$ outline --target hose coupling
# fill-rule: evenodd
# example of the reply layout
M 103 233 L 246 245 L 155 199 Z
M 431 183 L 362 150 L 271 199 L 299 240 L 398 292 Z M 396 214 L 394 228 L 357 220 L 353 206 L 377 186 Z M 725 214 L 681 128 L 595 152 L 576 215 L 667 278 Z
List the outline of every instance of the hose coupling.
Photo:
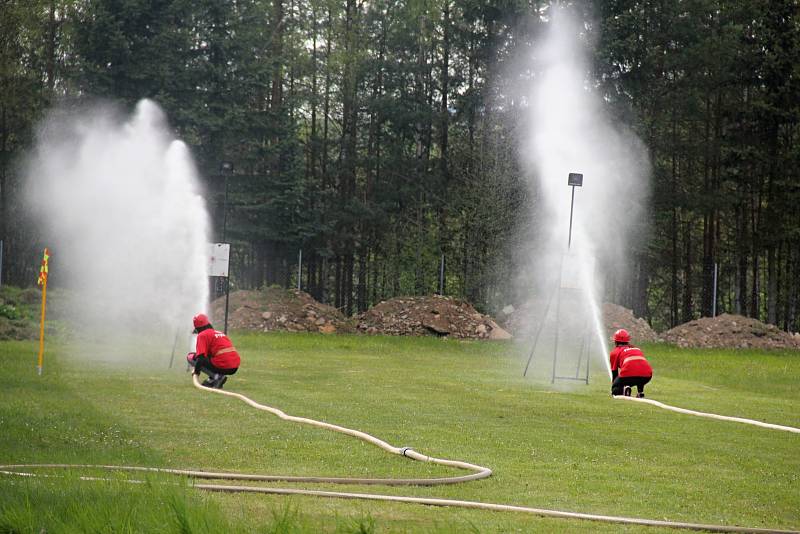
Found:
M 412 450 L 414 449 L 411 447 L 405 446 L 407 447 L 401 447 L 400 450 L 400 454 L 404 456 L 407 456 L 407 451 Z

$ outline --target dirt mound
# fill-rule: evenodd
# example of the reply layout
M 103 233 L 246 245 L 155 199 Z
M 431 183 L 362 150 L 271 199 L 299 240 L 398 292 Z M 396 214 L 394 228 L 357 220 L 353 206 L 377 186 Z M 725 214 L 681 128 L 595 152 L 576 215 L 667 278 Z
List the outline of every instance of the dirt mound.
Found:
M 604 324 L 609 339 L 612 337 L 614 332 L 619 329 L 625 329 L 630 333 L 633 344 L 644 342 L 656 342 L 660 341 L 659 336 L 644 319 L 635 317 L 632 310 L 616 304 L 610 303 L 604 303 L 602 309 Z
M 619 305 L 605 302 L 602 309 L 604 326 L 609 340 L 615 331 L 621 328 L 628 330 L 634 342 L 654 342 L 659 341 L 659 337 L 644 319 L 635 317 L 631 310 Z M 546 302 L 542 300 L 533 300 L 518 307 L 506 306 L 498 317 L 502 325 L 517 337 L 529 338 L 537 332 L 547 306 Z M 555 304 L 551 302 L 551 307 L 548 313 L 548 320 L 553 321 L 555 317 Z
M 543 315 L 546 305 L 545 301 L 534 300 L 523 304 L 517 307 L 510 305 L 504 307 L 497 315 L 498 321 L 505 329 L 512 333 L 514 337 L 525 338 L 531 337 L 538 329 L 539 324 L 543 319 Z
M 357 317 L 357 327 L 359 331 L 371 334 L 404 335 L 431 335 L 468 339 L 508 339 L 512 336 L 497 324 L 492 318 L 477 312 L 470 303 L 454 298 L 439 296 L 425 296 L 421 297 L 401 297 L 382 302 Z
M 353 331 L 352 322 L 347 320 L 336 308 L 320 303 L 308 294 L 297 289 L 268 288 L 261 290 L 240 290 L 230 293 L 228 326 L 232 329 L 266 331 L 316 332 L 328 333 Z M 211 311 L 214 322 L 217 327 L 223 323 L 225 311 L 225 297 L 223 296 L 212 302 Z
M 664 340 L 683 348 L 744 348 L 767 349 L 800 349 L 800 334 L 790 334 L 772 325 L 763 323 L 758 320 L 737 315 L 723 314 L 713 318 L 703 318 L 680 325 L 666 332 L 663 336 Z

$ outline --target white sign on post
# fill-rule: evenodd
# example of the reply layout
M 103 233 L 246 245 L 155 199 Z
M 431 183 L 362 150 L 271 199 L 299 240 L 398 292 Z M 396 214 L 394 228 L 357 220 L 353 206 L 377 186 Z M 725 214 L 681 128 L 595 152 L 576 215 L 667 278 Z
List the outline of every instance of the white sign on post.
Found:
M 228 277 L 229 265 L 230 244 L 226 243 L 209 243 L 209 261 L 208 272 L 209 276 Z

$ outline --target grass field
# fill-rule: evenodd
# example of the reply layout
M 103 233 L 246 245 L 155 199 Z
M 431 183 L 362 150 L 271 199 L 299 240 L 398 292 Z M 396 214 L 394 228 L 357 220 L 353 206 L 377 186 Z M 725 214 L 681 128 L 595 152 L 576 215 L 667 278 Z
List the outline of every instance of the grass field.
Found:
M 757 527 L 800 528 L 800 435 L 676 414 L 650 406 L 609 399 L 607 379 L 597 372 L 590 385 L 552 391 L 547 383 L 521 377 L 525 350 L 508 343 L 481 343 L 412 338 L 233 333 L 245 363 L 225 387 L 287 412 L 362 430 L 398 446 L 411 446 L 420 453 L 492 467 L 492 478 L 454 486 L 393 488 L 314 485 L 316 489 L 452 498 L 609 515 Z M 278 474 L 378 477 L 451 476 L 464 472 L 414 462 L 343 435 L 283 421 L 236 400 L 195 390 L 181 364 L 167 370 L 168 354 L 136 368 L 78 358 L 68 346 L 49 343 L 44 377 L 35 374 L 36 343 L 4 341 L 0 346 L 4 383 L 0 393 L 0 463 L 120 464 Z M 47 478 L 0 477 L 0 532 L 638 532 L 645 528 L 583 521 L 552 519 L 520 514 L 316 498 L 202 493 L 178 480 L 149 475 L 146 484 L 125 484 L 125 475 L 114 475 L 111 482 L 78 481 L 80 470 Z M 657 373 L 647 396 L 676 406 L 800 427 L 800 353 L 680 350 L 663 344 L 644 347 Z

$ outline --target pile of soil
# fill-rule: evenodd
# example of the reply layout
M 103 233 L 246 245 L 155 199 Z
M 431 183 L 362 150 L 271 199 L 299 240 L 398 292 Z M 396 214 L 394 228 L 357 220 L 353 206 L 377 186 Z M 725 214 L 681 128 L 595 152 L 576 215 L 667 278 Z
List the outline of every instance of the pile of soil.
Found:
M 615 331 L 621 328 L 626 329 L 631 334 L 633 343 L 648 342 L 656 342 L 660 340 L 657 334 L 644 319 L 635 317 L 632 310 L 616 304 L 604 303 L 602 309 L 604 326 L 610 340 Z M 533 300 L 518 307 L 506 306 L 499 316 L 502 325 L 517 337 L 530 337 L 535 334 L 542 320 L 546 305 L 545 301 Z M 555 308 L 552 304 L 548 320 L 555 320 Z
M 539 324 L 543 319 L 542 315 L 545 309 L 546 301 L 533 300 L 516 307 L 512 305 L 507 305 L 497 314 L 498 322 L 515 337 L 524 338 L 529 338 L 537 331 Z
M 772 325 L 763 323 L 755 319 L 731 314 L 723 314 L 713 318 L 703 318 L 680 325 L 666 332 L 663 336 L 664 340 L 683 348 L 743 348 L 766 349 L 800 349 L 800 334 L 790 334 Z
M 370 334 L 403 335 L 431 335 L 464 339 L 511 339 L 511 335 L 497 324 L 491 317 L 479 313 L 472 305 L 465 301 L 445 296 L 423 296 L 394 298 L 380 303 L 357 317 L 357 327 L 359 331 Z
M 320 303 L 308 294 L 296 289 L 269 288 L 260 290 L 239 290 L 231 293 L 229 299 L 228 327 L 232 329 L 265 331 L 315 332 L 328 333 L 353 332 L 352 322 L 347 320 L 336 308 Z M 216 324 L 223 324 L 225 311 L 225 297 L 223 296 L 212 302 L 211 307 L 212 316 Z
M 657 342 L 661 340 L 658 335 L 643 318 L 638 318 L 634 316 L 632 310 L 616 304 L 610 303 L 604 303 L 602 309 L 604 324 L 609 339 L 611 339 L 615 331 L 619 329 L 624 329 L 628 331 L 631 336 L 631 340 L 633 344 L 644 342 Z

